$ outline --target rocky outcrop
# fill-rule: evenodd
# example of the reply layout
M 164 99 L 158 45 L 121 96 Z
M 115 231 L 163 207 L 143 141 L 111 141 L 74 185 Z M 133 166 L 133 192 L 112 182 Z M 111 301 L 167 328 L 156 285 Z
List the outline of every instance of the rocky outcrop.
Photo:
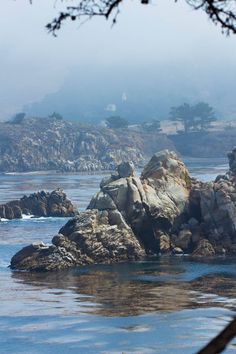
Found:
M 24 248 L 12 258 L 11 265 L 12 269 L 43 271 L 63 269 L 74 266 L 96 263 L 108 263 L 141 259 L 144 255 L 144 251 L 132 231 L 119 214 L 114 216 L 113 211 L 107 211 L 89 210 L 82 213 L 67 223 L 52 240 L 52 245 L 46 245 L 43 243 L 33 244 Z M 119 221 L 114 224 L 114 220 Z
M 14 256 L 11 263 L 13 269 L 43 270 L 67 268 L 71 266 L 92 263 L 103 263 L 139 259 L 150 253 L 158 253 L 160 249 L 160 238 L 166 237 L 169 243 L 169 250 L 166 246 L 166 251 L 171 250 L 171 246 L 169 234 L 172 229 L 176 229 L 187 211 L 188 207 L 188 198 L 190 190 L 190 178 L 184 165 L 175 154 L 167 151 L 155 154 L 144 170 L 141 178 L 136 177 L 132 163 L 124 163 L 118 166 L 116 173 L 112 174 L 110 178 L 105 178 L 101 181 L 100 190 L 92 199 L 87 210 L 68 223 L 52 241 L 52 245 L 39 244 L 27 247 Z M 164 193 L 167 188 L 167 194 Z
M 138 259 L 150 254 L 171 254 L 180 255 L 186 253 L 195 256 L 211 256 L 219 254 L 236 254 L 236 177 L 232 166 L 226 175 L 217 177 L 216 182 L 206 183 L 200 182 L 190 177 L 185 166 L 174 153 L 166 150 L 154 155 L 144 169 L 140 177 L 136 176 L 133 165 L 129 163 L 124 163 L 118 166 L 116 173 L 101 181 L 100 190 L 91 200 L 87 210 L 67 223 L 52 240 L 52 245 L 32 245 L 27 247 L 14 256 L 11 263 L 13 269 L 41 270 L 58 269 L 91 263 L 103 263 L 123 261 Z
M 0 172 L 23 172 L 45 170 L 55 170 L 66 172 L 109 170 L 114 170 L 117 165 L 125 161 L 133 161 L 136 167 L 143 166 L 147 160 L 154 152 L 164 148 L 169 148 L 174 149 L 173 143 L 169 140 L 165 134 L 140 131 L 136 132 L 128 129 L 117 129 L 113 130 L 105 127 L 78 123 L 55 119 L 56 118 L 31 118 L 25 119 L 19 124 L 13 124 L 0 122 Z
M 77 214 L 77 210 L 72 203 L 67 197 L 63 190 L 58 189 L 51 192 L 47 192 L 43 191 L 32 194 L 28 196 L 25 196 L 18 200 L 14 200 L 0 206 L 0 218 L 7 219 L 21 219 L 23 214 L 28 215 L 33 215 L 36 217 L 72 217 Z

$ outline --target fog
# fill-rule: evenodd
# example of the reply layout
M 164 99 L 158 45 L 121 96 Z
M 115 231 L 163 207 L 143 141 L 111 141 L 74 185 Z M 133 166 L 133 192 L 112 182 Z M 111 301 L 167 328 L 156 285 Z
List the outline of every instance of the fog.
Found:
M 160 0 L 149 6 L 145 6 L 133 1 L 123 4 L 115 26 L 111 26 L 111 22 L 100 18 L 89 21 L 80 27 L 77 22 L 64 24 L 56 39 L 45 30 L 45 24 L 52 20 L 63 6 L 60 1 L 35 0 L 31 6 L 27 0 L 5 1 L 1 4 L 2 16 L 0 27 L 1 54 L 0 59 L 1 80 L 0 95 L 0 120 L 6 120 L 14 113 L 24 110 L 30 115 L 44 116 L 54 111 L 60 112 L 65 118 L 92 121 L 98 121 L 111 114 L 119 114 L 133 121 L 155 118 L 163 119 L 167 116 L 170 106 L 179 104 L 185 101 L 191 103 L 203 100 L 213 105 L 220 119 L 236 119 L 235 81 L 236 63 L 236 36 L 227 37 L 221 34 L 220 28 L 213 25 L 204 12 L 192 10 L 184 1 Z

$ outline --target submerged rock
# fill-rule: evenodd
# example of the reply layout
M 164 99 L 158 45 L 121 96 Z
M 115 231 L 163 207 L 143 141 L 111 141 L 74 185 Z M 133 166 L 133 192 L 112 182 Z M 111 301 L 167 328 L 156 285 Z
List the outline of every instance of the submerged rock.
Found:
M 72 217 L 77 214 L 77 210 L 72 203 L 67 197 L 63 190 L 58 189 L 51 192 L 47 192 L 43 191 L 31 194 L 32 195 L 22 197 L 21 199 L 11 201 L 3 205 L 0 205 L 0 218 L 9 219 L 18 219 L 22 218 L 22 214 L 31 215 L 38 217 L 47 217 L 51 216 L 60 217 Z
M 236 252 L 236 194 L 235 175 L 231 172 L 227 174 L 228 178 L 218 178 L 216 182 L 208 183 L 200 182 L 190 177 L 185 165 L 179 159 L 175 153 L 165 150 L 154 155 L 143 171 L 140 177 L 136 177 L 132 164 L 128 163 L 122 164 L 117 168 L 117 173 L 108 178 L 103 179 L 100 185 L 100 191 L 92 198 L 87 210 L 68 222 L 52 240 L 52 245 L 29 246 L 20 251 L 11 260 L 11 269 L 40 270 L 46 270 L 67 268 L 73 266 L 95 263 L 107 263 L 134 260 L 142 258 L 146 255 L 164 253 L 180 254 L 187 253 L 196 256 L 211 256 L 215 254 L 228 254 Z

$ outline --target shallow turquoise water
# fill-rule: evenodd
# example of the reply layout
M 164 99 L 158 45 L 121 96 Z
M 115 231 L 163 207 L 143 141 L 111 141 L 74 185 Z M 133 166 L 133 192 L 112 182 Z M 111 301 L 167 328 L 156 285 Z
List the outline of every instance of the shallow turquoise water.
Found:
M 0 222 L 0 353 L 146 353 L 193 353 L 223 328 L 235 313 L 236 301 L 236 258 L 218 258 L 207 261 L 197 262 L 188 257 L 170 257 L 155 258 L 131 264 L 105 265 L 97 265 L 60 272 L 44 274 L 34 274 L 11 272 L 8 266 L 11 256 L 23 246 L 36 240 L 50 241 L 52 237 L 67 220 L 58 218 L 42 218 L 36 219 Z M 0 177 L 0 200 L 3 202 L 37 190 L 62 187 L 81 210 L 86 207 L 90 198 L 97 190 L 102 176 L 70 175 L 13 175 Z M 223 172 L 227 168 L 222 162 L 204 166 L 202 162 L 189 162 L 189 167 L 195 175 L 205 180 L 213 179 L 216 174 Z M 236 340 L 229 347 L 225 353 L 234 353 L 236 349 Z

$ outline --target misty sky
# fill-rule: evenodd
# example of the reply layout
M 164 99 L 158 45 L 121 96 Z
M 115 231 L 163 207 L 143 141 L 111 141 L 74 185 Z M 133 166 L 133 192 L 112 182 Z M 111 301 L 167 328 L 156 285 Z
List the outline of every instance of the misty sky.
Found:
M 193 101 L 206 100 L 215 105 L 218 111 L 236 118 L 235 88 L 236 56 L 236 36 L 226 37 L 222 35 L 219 27 L 215 27 L 208 19 L 205 13 L 193 11 L 183 0 L 176 3 L 172 0 L 157 0 L 150 6 L 144 6 L 133 0 L 122 6 L 117 25 L 111 28 L 111 23 L 101 19 L 92 20 L 79 28 L 77 22 L 65 24 L 56 39 L 47 33 L 44 26 L 55 16 L 62 6 L 61 1 L 49 0 L 34 0 L 31 6 L 28 0 L 1 0 L 0 40 L 1 47 L 0 64 L 1 81 L 0 94 L 0 119 L 3 120 L 28 106 L 30 113 L 49 113 L 57 109 L 57 100 L 49 97 L 60 97 L 59 101 L 63 100 L 63 96 L 71 96 L 71 100 L 61 108 L 64 114 L 70 111 L 70 106 L 77 99 L 76 92 L 78 83 L 78 97 L 84 86 L 88 97 L 91 88 L 94 96 L 101 94 L 93 79 L 101 85 L 103 76 L 107 76 L 104 84 L 119 87 L 115 92 L 132 90 L 132 76 L 138 82 L 142 90 L 143 102 L 151 102 L 150 97 L 146 99 L 144 91 L 155 90 L 170 100 L 171 96 L 175 104 L 188 97 Z M 127 77 L 126 73 L 131 73 L 128 82 L 117 83 L 121 76 Z M 113 99 L 105 97 L 102 107 Z

